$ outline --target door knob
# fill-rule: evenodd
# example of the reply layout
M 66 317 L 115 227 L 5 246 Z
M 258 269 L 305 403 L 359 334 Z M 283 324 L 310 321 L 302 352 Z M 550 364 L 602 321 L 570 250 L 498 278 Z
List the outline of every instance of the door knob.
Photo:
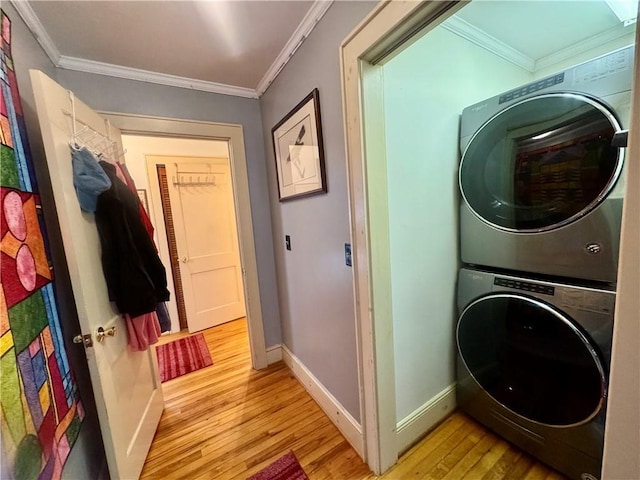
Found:
M 184 257 L 183 257 L 179 260 L 183 263 L 187 263 L 188 259 L 186 256 Z
M 106 337 L 113 337 L 116 335 L 117 329 L 116 331 L 116 326 L 113 326 L 108 329 L 103 329 L 103 327 L 99 327 L 97 331 L 96 337 L 98 342 L 103 342 Z

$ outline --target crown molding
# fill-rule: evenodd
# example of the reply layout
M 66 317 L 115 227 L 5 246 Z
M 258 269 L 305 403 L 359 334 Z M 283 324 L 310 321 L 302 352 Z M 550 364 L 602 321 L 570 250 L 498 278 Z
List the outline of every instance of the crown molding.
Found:
M 622 23 L 605 31 L 577 43 L 536 60 L 530 57 L 487 34 L 483 31 L 454 15 L 440 25 L 455 34 L 460 36 L 502 58 L 533 73 L 573 57 L 609 42 L 634 33 L 634 25 Z
M 258 84 L 256 91 L 259 98 L 263 94 L 292 57 L 297 50 L 322 18 L 333 3 L 334 0 L 316 0 L 310 9 L 285 45 L 280 53 L 264 76 Z
M 460 18 L 454 15 L 439 25 L 451 32 L 479 46 L 504 59 L 530 72 L 534 72 L 536 65 L 535 60 L 492 36 L 488 34 Z
M 53 63 L 58 68 L 145 82 L 176 87 L 255 99 L 259 98 L 266 90 L 331 6 L 334 0 L 316 0 L 265 75 L 259 83 L 256 90 L 229 85 L 149 71 L 62 55 L 53 42 L 27 0 L 11 0 L 12 4 Z
M 558 51 L 544 57 L 539 58 L 535 63 L 535 71 L 546 68 L 564 60 L 568 59 L 622 37 L 633 34 L 635 30 L 634 25 L 630 24 L 625 25 L 621 22 L 620 24 L 596 35 L 591 36 L 584 40 Z
M 59 68 L 120 78 L 176 87 L 234 96 L 257 99 L 258 97 L 255 90 L 248 88 L 234 86 L 212 82 L 160 73 L 83 59 L 73 57 L 61 56 L 59 63 Z
M 58 67 L 61 56 L 59 51 L 46 31 L 28 2 L 25 0 L 11 0 L 11 3 L 43 49 L 49 58 L 56 67 Z

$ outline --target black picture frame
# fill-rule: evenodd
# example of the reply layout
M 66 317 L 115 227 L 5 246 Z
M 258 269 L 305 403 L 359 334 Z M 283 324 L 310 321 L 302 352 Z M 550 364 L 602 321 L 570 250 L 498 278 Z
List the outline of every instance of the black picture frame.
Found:
M 327 186 L 319 98 L 319 92 L 317 87 L 299 103 L 279 122 L 272 129 L 272 137 L 277 177 L 279 200 L 284 201 L 316 194 L 327 192 Z

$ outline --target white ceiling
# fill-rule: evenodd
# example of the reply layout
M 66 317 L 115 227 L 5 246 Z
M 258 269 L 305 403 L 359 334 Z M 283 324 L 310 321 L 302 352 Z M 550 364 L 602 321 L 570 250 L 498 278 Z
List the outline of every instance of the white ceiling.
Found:
M 264 0 L 98 1 L 94 0 L 42 1 L 12 0 L 13 4 L 58 67 L 255 98 L 259 97 L 331 5 L 332 0 Z M 474 0 L 443 25 L 473 41 L 503 52 L 504 56 L 532 71 L 538 62 L 580 42 L 625 34 L 629 28 L 622 25 L 602 0 L 564 0 L 560 1 L 520 0 Z
M 57 66 L 183 86 L 195 84 L 195 88 L 247 96 L 258 96 L 329 7 L 332 1 L 297 0 L 293 1 L 266 0 L 258 1 L 209 0 L 183 1 L 40 1 L 12 0 L 13 4 Z
M 606 2 L 599 0 L 575 1 L 519 1 L 515 0 L 507 1 L 475 0 L 461 10 L 457 16 L 532 59 L 537 60 L 611 29 L 624 28 Z
M 620 38 L 632 38 L 635 30 L 635 23 L 626 24 L 619 20 L 604 0 L 474 0 L 444 22 L 443 27 L 525 69 L 534 72 Z M 636 12 L 638 0 L 610 0 L 622 3 L 635 3 Z

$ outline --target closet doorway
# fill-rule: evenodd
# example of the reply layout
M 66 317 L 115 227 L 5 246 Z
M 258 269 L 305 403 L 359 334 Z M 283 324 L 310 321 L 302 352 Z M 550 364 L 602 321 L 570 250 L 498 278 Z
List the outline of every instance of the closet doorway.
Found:
M 355 266 L 357 318 L 364 406 L 363 421 L 366 438 L 367 462 L 375 473 L 383 472 L 397 461 L 400 429 L 396 415 L 394 336 L 391 307 L 393 303 L 389 271 L 391 267 L 387 172 L 387 150 L 385 146 L 385 107 L 384 88 L 389 86 L 388 78 L 383 78 L 383 67 L 398 54 L 419 42 L 418 32 L 431 34 L 437 25 L 469 3 L 451 1 L 391 2 L 380 5 L 343 43 L 341 49 L 341 65 L 349 178 L 353 244 L 357 259 Z M 637 471 L 639 463 L 627 461 L 625 449 L 616 447 L 628 444 L 630 439 L 637 438 L 638 422 L 637 409 L 630 411 L 626 406 L 637 405 L 624 380 L 630 378 L 627 369 L 614 366 L 628 364 L 632 357 L 637 358 L 637 345 L 622 339 L 637 338 L 637 292 L 637 279 L 638 251 L 637 247 L 638 215 L 630 215 L 638 201 L 638 177 L 629 173 L 623 218 L 622 250 L 618 280 L 614 342 L 620 345 L 612 359 L 603 477 L 631 478 L 629 474 L 611 473 Z M 634 140 L 640 132 L 633 124 L 629 136 L 629 159 L 637 155 Z M 422 76 L 414 74 L 414 80 L 422 82 L 422 90 L 432 91 L 432 75 Z M 459 56 L 451 55 L 450 42 L 440 42 L 436 48 L 458 61 Z M 421 426 L 416 417 L 429 409 L 417 411 L 404 426 Z M 412 157 L 424 161 L 425 157 L 415 153 L 415 136 L 405 143 L 412 148 Z M 639 97 L 635 97 L 631 118 L 637 118 L 640 108 Z M 638 54 L 636 50 L 636 81 L 638 77 Z M 497 78 L 505 78 L 484 65 Z M 640 39 L 639 29 L 634 36 L 637 45 Z M 439 62 L 435 64 L 441 72 L 446 71 Z M 456 186 L 454 174 L 449 184 Z M 412 269 L 416 270 L 416 263 L 413 257 Z M 460 88 L 465 94 L 470 89 Z M 441 156 L 431 156 L 439 161 Z M 421 58 L 422 65 L 428 64 Z

